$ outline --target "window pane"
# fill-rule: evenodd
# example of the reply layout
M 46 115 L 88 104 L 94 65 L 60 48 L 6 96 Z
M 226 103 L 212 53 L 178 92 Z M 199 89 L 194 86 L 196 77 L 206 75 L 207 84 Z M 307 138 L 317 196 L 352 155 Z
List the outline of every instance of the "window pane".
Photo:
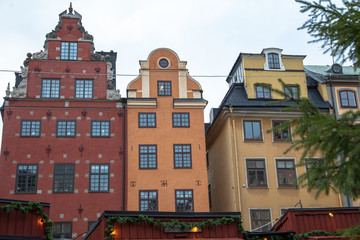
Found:
M 254 139 L 261 139 L 260 123 L 258 122 L 253 122 L 253 129 L 254 135 Z
M 245 127 L 245 138 L 247 139 L 251 139 L 253 138 L 252 129 L 252 123 L 250 122 L 246 122 L 244 123 Z

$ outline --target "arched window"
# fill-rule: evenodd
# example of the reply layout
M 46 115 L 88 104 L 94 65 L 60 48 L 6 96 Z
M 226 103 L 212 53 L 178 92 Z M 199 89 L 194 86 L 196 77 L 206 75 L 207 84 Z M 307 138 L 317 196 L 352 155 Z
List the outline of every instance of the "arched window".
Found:
M 270 69 L 280 69 L 279 59 L 279 55 L 275 53 L 269 53 L 268 56 L 268 65 Z
M 343 91 L 339 91 L 340 103 L 341 107 L 348 108 L 357 108 L 356 95 L 355 91 L 349 90 L 341 90 Z

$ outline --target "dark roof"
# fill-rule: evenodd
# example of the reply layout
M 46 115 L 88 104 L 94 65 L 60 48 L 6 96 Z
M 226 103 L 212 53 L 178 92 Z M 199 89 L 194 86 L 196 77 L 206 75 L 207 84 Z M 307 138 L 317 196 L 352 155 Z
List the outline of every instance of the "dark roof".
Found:
M 117 52 L 115 52 L 112 50 L 109 52 L 100 51 L 102 52 L 96 52 L 96 53 L 101 55 L 105 57 L 107 55 L 111 56 L 110 57 L 110 61 L 112 64 L 112 68 L 114 72 L 115 76 L 114 75 L 113 83 L 116 90 L 116 64 L 117 56 Z
M 4 199 L 0 198 L 0 203 L 6 203 L 10 204 L 14 202 L 19 202 L 23 205 L 28 205 L 30 201 L 20 200 L 8 199 Z M 43 202 L 39 202 L 41 206 L 50 207 L 50 203 Z

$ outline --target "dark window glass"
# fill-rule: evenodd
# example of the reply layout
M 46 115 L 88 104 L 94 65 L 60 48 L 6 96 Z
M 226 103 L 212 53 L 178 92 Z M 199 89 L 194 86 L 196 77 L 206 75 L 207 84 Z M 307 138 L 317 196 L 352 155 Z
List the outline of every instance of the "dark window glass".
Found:
M 211 185 L 209 182 L 208 186 L 208 190 L 209 204 L 210 209 L 212 206 L 211 189 Z
M 157 145 L 139 145 L 139 165 L 140 169 L 156 169 L 157 167 Z
M 52 226 L 53 236 L 56 239 L 72 239 L 72 222 L 55 222 L 53 228 Z
M 188 127 L 190 126 L 189 117 L 189 113 L 174 113 L 172 114 L 173 120 L 173 127 Z
M 279 55 L 275 53 L 269 53 L 268 56 L 268 65 L 270 69 L 280 69 L 279 59 Z
M 163 58 L 161 59 L 160 59 L 159 63 L 160 67 L 165 68 L 167 68 L 169 65 L 169 63 L 167 59 Z
M 175 168 L 190 168 L 192 167 L 191 150 L 191 145 L 189 144 L 174 144 L 174 162 Z
M 91 136 L 94 137 L 109 137 L 110 135 L 110 121 L 91 121 Z
M 54 167 L 54 179 L 53 192 L 62 193 L 73 192 L 74 190 L 74 185 L 75 165 L 73 164 L 55 164 Z
M 158 211 L 158 202 L 157 191 L 155 190 L 149 190 L 147 191 L 140 191 L 139 194 L 139 210 L 142 211 Z
M 109 165 L 107 164 L 91 164 L 90 167 L 90 191 L 93 192 L 108 192 L 109 190 Z
M 77 60 L 77 43 L 75 42 L 61 42 L 61 60 Z
M 210 168 L 209 156 L 209 152 L 206 152 L 206 158 L 207 168 Z
M 176 208 L 176 212 L 192 212 L 194 211 L 193 206 L 193 190 L 176 190 L 175 193 Z
M 244 120 L 244 139 L 248 141 L 261 141 L 262 139 L 261 125 L 261 121 L 259 120 Z
M 290 159 L 280 159 L 282 160 L 277 159 L 276 162 L 277 171 L 278 183 L 279 188 L 294 188 L 296 185 L 296 180 L 297 178 L 296 173 L 294 160 Z
M 41 121 L 39 120 L 22 120 L 21 123 L 21 136 L 26 137 L 37 137 L 41 136 Z
M 290 139 L 290 128 L 286 128 L 288 129 L 280 130 L 275 130 L 273 131 L 274 141 L 289 141 Z M 281 120 L 272 120 L 273 128 L 274 128 L 281 125 L 282 124 L 287 121 Z
M 77 79 L 76 81 L 75 79 L 75 98 L 93 98 L 93 80 L 81 80 Z
M 256 93 L 256 98 L 265 99 L 270 99 L 272 98 L 270 89 L 266 87 L 262 86 L 255 85 Z M 269 86 L 270 88 L 270 85 Z
M 139 113 L 138 117 L 138 121 L 139 127 L 156 127 L 156 113 Z
M 341 107 L 348 108 L 357 108 L 356 96 L 354 91 L 348 90 L 341 90 L 343 91 L 339 91 L 340 99 L 340 103 Z
M 44 98 L 59 98 L 60 96 L 60 80 L 50 79 L 43 79 L 42 82 L 41 93 L 41 97 Z
M 257 232 L 269 232 L 271 229 L 271 224 L 267 224 L 271 222 L 270 209 L 250 209 L 251 226 L 251 230 Z
M 61 120 L 57 121 L 57 136 L 60 137 L 72 137 L 76 136 L 76 121 L 72 120 Z
M 298 99 L 299 97 L 299 86 L 297 85 L 287 85 L 287 88 L 284 88 L 285 98 L 288 98 L 292 97 L 294 99 Z
M 171 82 L 169 81 L 160 81 L 156 82 L 158 83 L 158 96 L 170 96 L 172 95 L 171 88 Z
M 24 164 L 22 165 L 18 165 L 17 168 L 16 183 L 15 192 L 18 193 L 36 193 L 37 189 L 38 169 L 38 165 Z
M 246 162 L 247 169 L 248 185 L 250 187 L 267 187 L 267 183 L 265 165 L 265 160 L 263 159 L 247 159 Z

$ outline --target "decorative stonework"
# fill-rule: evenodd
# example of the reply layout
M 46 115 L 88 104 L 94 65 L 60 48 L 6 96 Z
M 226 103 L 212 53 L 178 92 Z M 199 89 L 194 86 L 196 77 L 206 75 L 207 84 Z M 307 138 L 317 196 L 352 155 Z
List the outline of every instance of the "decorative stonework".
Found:
M 39 60 L 43 59 L 47 59 L 47 52 L 42 50 L 39 52 L 37 52 L 32 55 L 33 57 L 33 59 Z
M 104 61 L 105 60 L 103 56 L 97 53 L 91 53 L 91 57 L 90 55 L 92 61 Z
M 119 90 L 107 90 L 107 99 L 110 100 L 120 100 L 121 98 L 121 96 Z
M 26 96 L 27 88 L 28 70 L 28 66 L 24 67 L 21 66 L 21 76 L 23 79 L 19 84 L 17 88 L 15 87 L 13 87 L 13 91 L 10 93 L 12 98 L 25 98 Z

